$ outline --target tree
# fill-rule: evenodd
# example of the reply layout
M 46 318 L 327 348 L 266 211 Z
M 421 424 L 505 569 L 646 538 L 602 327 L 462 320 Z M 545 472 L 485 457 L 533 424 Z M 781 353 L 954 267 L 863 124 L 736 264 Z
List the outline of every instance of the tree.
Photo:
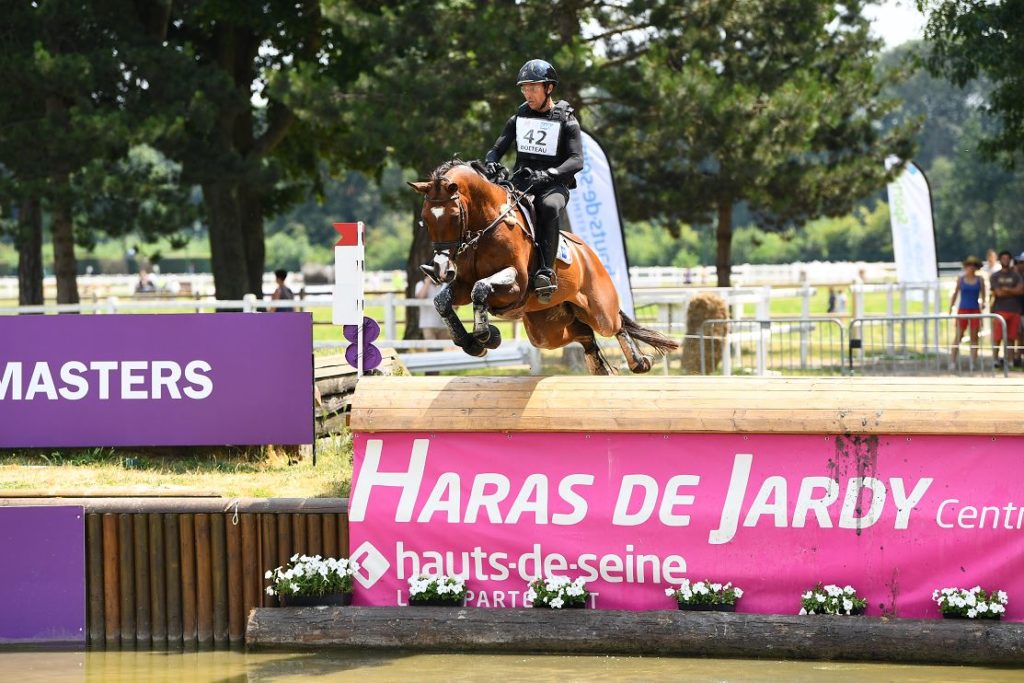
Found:
M 119 103 L 131 85 L 104 24 L 112 8 L 110 3 L 90 3 L 71 0 L 50 0 L 36 3 L 17 3 L 5 9 L 3 26 L 4 49 L 0 55 L 0 89 L 6 95 L 0 99 L 0 160 L 8 175 L 0 193 L 7 202 L 21 207 L 16 243 L 19 249 L 19 276 L 26 293 L 18 295 L 24 303 L 41 303 L 41 211 L 49 210 L 58 303 L 78 303 L 73 223 L 76 198 L 72 188 L 72 175 L 94 159 L 118 157 L 128 145 Z
M 987 2 L 983 0 L 918 0 L 918 8 L 930 13 L 924 34 L 931 47 L 928 63 L 933 72 L 947 77 L 957 86 L 963 86 L 982 75 L 993 87 L 984 108 L 1000 122 L 1000 126 L 985 137 L 981 149 L 991 158 L 996 158 L 1011 167 L 1019 160 L 1024 148 L 1024 58 L 1020 45 L 1024 42 L 1024 0 L 1004 0 L 1000 2 Z
M 872 39 L 858 0 L 839 5 L 825 0 L 763 0 L 711 3 L 694 1 L 681 3 L 646 2 L 647 40 L 627 43 L 611 48 L 603 86 L 613 103 L 601 110 L 613 152 L 626 172 L 621 185 L 627 215 L 638 217 L 658 216 L 668 224 L 716 224 L 718 285 L 729 285 L 734 206 L 745 202 L 759 226 L 774 230 L 800 225 L 812 217 L 845 215 L 860 198 L 883 187 L 887 179 L 883 161 L 891 153 L 909 159 L 912 147 L 909 124 L 882 135 L 877 124 L 896 104 L 881 95 L 886 81 L 874 73 L 878 41 Z

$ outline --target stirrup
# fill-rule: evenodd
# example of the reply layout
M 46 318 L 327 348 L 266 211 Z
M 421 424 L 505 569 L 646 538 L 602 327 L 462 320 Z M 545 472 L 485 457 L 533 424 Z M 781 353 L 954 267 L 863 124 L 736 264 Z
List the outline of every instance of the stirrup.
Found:
M 558 288 L 554 274 L 549 271 L 547 272 L 541 271 L 536 274 L 533 279 L 533 288 L 537 296 L 540 303 L 545 304 L 549 303 L 552 297 Z
M 418 269 L 436 285 L 441 285 L 442 282 L 438 273 L 436 264 L 432 263 L 427 264 L 421 264 Z

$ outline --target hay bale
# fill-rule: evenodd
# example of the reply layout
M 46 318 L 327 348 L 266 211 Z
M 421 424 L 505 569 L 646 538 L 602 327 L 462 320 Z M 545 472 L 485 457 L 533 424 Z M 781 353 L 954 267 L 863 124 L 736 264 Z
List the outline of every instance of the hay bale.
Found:
M 702 325 L 707 320 L 728 319 L 728 307 L 725 300 L 716 294 L 708 292 L 698 294 L 690 300 L 687 312 L 686 338 L 684 342 L 682 356 L 682 374 L 701 374 L 701 362 L 699 337 Z M 704 349 L 706 374 L 712 374 L 720 364 L 727 330 L 727 325 L 710 325 L 705 331 Z

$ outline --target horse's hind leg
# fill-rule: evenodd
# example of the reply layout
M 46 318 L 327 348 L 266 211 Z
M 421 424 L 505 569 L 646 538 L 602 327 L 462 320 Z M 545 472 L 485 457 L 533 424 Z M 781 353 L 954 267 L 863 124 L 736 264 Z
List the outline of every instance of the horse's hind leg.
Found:
M 604 357 L 597 342 L 593 329 L 579 319 L 572 324 L 571 329 L 574 334 L 574 340 L 580 343 L 583 347 L 588 370 L 593 375 L 606 375 L 617 374 L 615 370 Z
M 475 340 L 489 349 L 497 348 L 501 342 L 500 331 L 495 326 L 488 324 L 488 298 L 499 288 L 513 293 L 517 289 L 516 278 L 516 268 L 508 267 L 489 277 L 480 280 L 475 283 L 471 292 L 474 314 L 474 326 L 472 334 Z
M 629 366 L 631 371 L 635 373 L 644 373 L 649 372 L 653 365 L 653 361 L 651 357 L 642 353 L 639 348 L 636 342 L 626 330 L 622 329 L 615 335 Z

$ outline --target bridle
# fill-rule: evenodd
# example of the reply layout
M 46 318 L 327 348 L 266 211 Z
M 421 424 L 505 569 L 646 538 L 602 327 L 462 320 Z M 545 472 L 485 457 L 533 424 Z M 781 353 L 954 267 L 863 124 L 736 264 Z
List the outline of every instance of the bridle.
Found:
M 459 236 L 457 240 L 441 242 L 430 242 L 435 254 L 444 254 L 453 261 L 457 258 L 467 249 L 471 247 L 475 249 L 480 239 L 487 233 L 496 227 L 518 204 L 520 198 L 527 193 L 532 186 L 532 183 L 514 199 L 506 188 L 506 209 L 484 228 L 471 234 L 471 237 L 467 240 L 466 235 L 470 233 L 467 222 L 467 213 L 464 203 L 461 201 L 459 191 L 446 198 L 434 199 L 425 196 L 424 201 L 429 204 L 440 205 L 455 201 L 459 209 Z M 451 183 L 447 178 L 442 179 Z M 454 250 L 454 256 L 450 253 Z

